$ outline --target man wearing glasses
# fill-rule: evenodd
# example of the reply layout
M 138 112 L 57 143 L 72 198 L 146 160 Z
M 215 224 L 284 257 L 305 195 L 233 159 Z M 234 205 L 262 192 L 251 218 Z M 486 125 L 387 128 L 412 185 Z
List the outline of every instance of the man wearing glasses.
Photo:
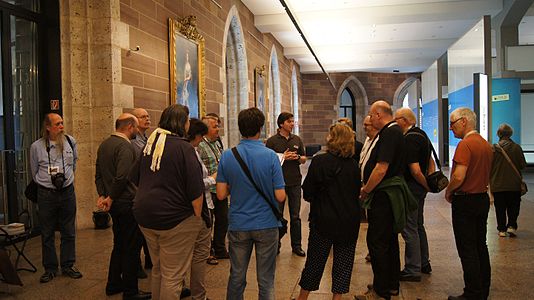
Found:
M 490 204 L 487 192 L 493 155 L 492 148 L 488 142 L 476 131 L 476 114 L 468 108 L 458 108 L 451 113 L 450 120 L 450 128 L 453 132 L 455 137 L 461 139 L 454 154 L 450 180 L 445 196 L 447 201 L 452 204 L 452 221 L 457 250 L 459 255 L 464 273 L 464 293 L 459 296 L 449 296 L 448 300 L 463 299 L 488 299 L 491 276 L 491 268 L 486 240 L 488 212 Z

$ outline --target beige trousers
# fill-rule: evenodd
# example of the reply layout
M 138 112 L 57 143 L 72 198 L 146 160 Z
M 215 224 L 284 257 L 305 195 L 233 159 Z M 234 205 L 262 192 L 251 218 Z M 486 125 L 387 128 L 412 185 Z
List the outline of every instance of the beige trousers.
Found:
M 196 239 L 193 251 L 193 255 L 192 259 L 191 268 L 190 287 L 192 300 L 205 300 L 206 296 L 205 273 L 207 264 L 206 262 L 208 257 L 210 253 L 211 239 L 211 230 L 206 226 L 205 222 L 202 222 L 202 228 L 199 233 Z
M 139 226 L 144 235 L 148 245 L 153 264 L 151 276 L 151 285 L 152 299 L 159 300 L 165 300 L 180 299 L 180 294 L 183 287 L 184 278 L 191 265 L 194 244 L 203 223 L 201 217 L 191 216 L 173 228 L 168 230 L 154 230 Z

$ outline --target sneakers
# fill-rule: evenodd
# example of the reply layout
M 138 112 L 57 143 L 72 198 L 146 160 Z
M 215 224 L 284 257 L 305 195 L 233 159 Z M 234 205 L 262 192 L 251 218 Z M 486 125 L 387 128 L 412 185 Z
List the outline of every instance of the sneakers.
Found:
M 506 232 L 499 231 L 498 236 L 501 237 L 506 237 L 506 235 L 507 237 Z
M 71 278 L 76 279 L 82 278 L 83 275 L 82 275 L 80 271 L 75 268 L 76 267 L 71 266 L 71 267 L 62 268 L 62 274 Z
M 45 272 L 40 278 L 40 283 L 46 283 L 50 281 L 56 276 L 56 272 L 46 271 Z
M 516 229 L 512 227 L 508 227 L 507 232 L 510 236 L 511 237 L 516 237 Z M 500 234 L 499 235 L 500 237 Z
M 354 296 L 354 300 L 380 300 L 384 299 L 385 300 L 386 298 L 379 296 L 373 289 L 369 289 L 368 291 L 361 295 Z

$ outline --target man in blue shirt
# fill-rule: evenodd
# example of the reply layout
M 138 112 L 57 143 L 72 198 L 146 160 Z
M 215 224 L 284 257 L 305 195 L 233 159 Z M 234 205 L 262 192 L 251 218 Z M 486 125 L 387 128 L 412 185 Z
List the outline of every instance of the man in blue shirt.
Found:
M 231 268 L 227 291 L 227 299 L 243 299 L 243 293 L 246 286 L 246 275 L 253 246 L 256 251 L 257 277 L 259 288 L 259 299 L 275 299 L 274 292 L 274 280 L 278 242 L 278 228 L 280 224 L 266 200 L 259 194 L 245 174 L 230 149 L 222 154 L 218 167 L 216 191 L 218 199 L 224 199 L 231 194 L 229 213 L 229 229 L 228 233 Z M 263 192 L 275 206 L 286 199 L 285 186 L 281 166 L 276 153 L 264 145 L 259 139 L 261 130 L 266 119 L 263 114 L 258 108 L 250 108 L 239 112 L 238 121 L 239 130 L 243 138 L 237 147 L 238 152 L 249 169 L 253 179 Z
M 75 279 L 81 278 L 82 274 L 74 267 L 75 259 L 75 233 L 76 199 L 73 182 L 77 158 L 77 150 L 75 138 L 65 134 L 62 116 L 55 113 L 50 113 L 45 116 L 43 123 L 43 136 L 32 144 L 30 150 L 30 161 L 32 178 L 38 185 L 38 192 L 37 197 L 39 209 L 39 221 L 41 226 L 42 246 L 42 262 L 46 272 L 39 278 L 41 283 L 49 282 L 56 276 L 58 269 L 58 261 L 55 246 L 55 229 L 58 224 L 61 235 L 61 246 L 60 263 L 62 274 Z

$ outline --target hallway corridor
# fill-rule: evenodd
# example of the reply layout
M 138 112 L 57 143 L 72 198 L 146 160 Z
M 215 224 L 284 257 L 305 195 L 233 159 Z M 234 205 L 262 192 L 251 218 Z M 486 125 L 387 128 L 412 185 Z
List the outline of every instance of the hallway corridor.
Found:
M 108 264 L 112 243 L 112 232 L 110 228 L 104 230 L 78 230 L 77 245 L 77 266 L 84 276 L 81 280 L 74 280 L 60 276 L 46 284 L 39 284 L 39 277 L 42 272 L 40 257 L 40 238 L 33 238 L 28 244 L 26 252 L 39 269 L 35 274 L 19 271 L 24 287 L 18 287 L 0 283 L 0 299 L 107 299 L 104 291 L 106 282 Z M 488 221 L 488 243 L 492 268 L 491 299 L 534 299 L 534 288 L 532 284 L 534 277 L 534 173 L 526 173 L 525 179 L 529 184 L 531 192 L 523 197 L 517 238 L 503 238 L 497 236 L 494 208 L 491 208 Z M 448 295 L 462 294 L 463 284 L 461 266 L 456 250 L 452 231 L 450 206 L 443 198 L 443 194 L 429 194 L 425 208 L 425 218 L 430 250 L 430 255 L 433 271 L 432 275 L 424 275 L 420 283 L 402 281 L 400 295 L 392 299 L 446 299 Z M 283 240 L 283 247 L 277 261 L 276 282 L 276 299 L 289 299 L 296 296 L 299 291 L 298 280 L 306 259 L 292 254 L 287 235 Z M 364 260 L 367 250 L 365 239 L 367 225 L 363 224 L 360 231 L 350 293 L 342 299 L 352 299 L 354 294 L 360 294 L 372 280 L 371 266 Z M 229 260 L 221 260 L 218 266 L 207 266 L 207 275 L 208 297 L 213 300 L 221 300 L 225 298 L 229 269 Z M 329 261 L 320 290 L 311 294 L 310 299 L 330 299 L 330 271 L 331 261 Z M 253 258 L 248 273 L 248 283 L 244 299 L 257 299 L 257 284 L 255 278 L 255 267 Z M 150 278 L 138 281 L 142 290 L 149 290 Z M 303 221 L 304 250 L 306 250 L 308 223 Z M 302 220 L 307 220 L 309 205 L 303 201 Z M 120 299 L 120 295 L 116 295 L 108 299 Z M 401 239 L 401 253 L 403 253 L 403 243 Z

